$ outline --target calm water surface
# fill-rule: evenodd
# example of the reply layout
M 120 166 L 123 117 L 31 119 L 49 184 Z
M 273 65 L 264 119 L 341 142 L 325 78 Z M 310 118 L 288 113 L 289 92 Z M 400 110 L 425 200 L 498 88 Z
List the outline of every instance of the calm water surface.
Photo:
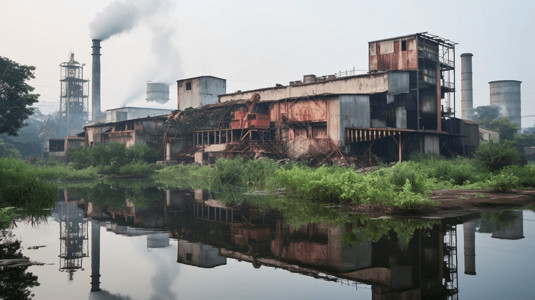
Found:
M 40 285 L 29 289 L 36 299 L 358 299 L 534 299 L 533 279 L 535 239 L 535 213 L 525 210 L 474 212 L 440 219 L 414 220 L 373 219 L 356 217 L 342 220 L 326 219 L 329 223 L 303 224 L 300 219 L 272 211 L 260 210 L 252 206 L 229 206 L 200 192 L 156 191 L 143 192 L 144 197 L 121 196 L 116 206 L 108 201 L 90 201 L 63 191 L 51 215 L 43 221 L 18 221 L 9 240 L 20 240 L 23 255 L 46 265 L 28 267 L 25 271 L 37 276 Z M 117 193 L 103 193 L 115 197 Z

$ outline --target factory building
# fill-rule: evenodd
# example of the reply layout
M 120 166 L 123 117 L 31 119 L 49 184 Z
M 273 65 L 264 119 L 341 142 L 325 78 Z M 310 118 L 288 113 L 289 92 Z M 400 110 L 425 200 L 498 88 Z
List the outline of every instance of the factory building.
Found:
M 331 159 L 335 157 L 343 160 L 345 156 L 359 156 L 370 164 L 380 161 L 400 161 L 413 152 L 450 154 L 454 153 L 467 154 L 478 146 L 477 124 L 454 118 L 455 64 L 454 42 L 425 33 L 419 33 L 405 36 L 369 42 L 369 73 L 364 75 L 342 76 L 329 75 L 325 76 L 305 75 L 302 81 L 293 81 L 288 84 L 219 95 L 220 106 L 228 103 L 231 117 L 230 125 L 208 130 L 198 130 L 194 132 L 193 142 L 197 152 L 197 161 L 206 160 L 206 153 L 226 155 L 247 152 L 257 155 L 278 153 L 297 160 L 321 156 Z M 191 103 L 193 95 L 181 92 L 187 79 L 179 81 L 178 108 L 185 107 L 181 103 Z M 236 103 L 245 103 L 240 108 Z
M 455 118 L 455 43 L 427 33 L 417 33 L 411 35 L 369 42 L 369 73 L 359 75 L 350 74 L 317 76 L 310 74 L 288 84 L 231 93 L 226 93 L 226 79 L 212 76 L 202 76 L 177 80 L 177 110 L 168 116 L 152 117 L 132 111 L 133 108 L 121 108 L 108 111 L 106 119 L 85 126 L 86 146 L 111 142 L 122 142 L 129 146 L 137 142 L 146 142 L 162 149 L 166 161 L 178 160 L 202 162 L 220 157 L 232 157 L 237 155 L 314 160 L 320 163 L 329 161 L 348 164 L 354 162 L 370 166 L 380 162 L 403 161 L 410 153 L 468 154 L 478 146 L 478 125 L 472 122 Z M 166 87 L 149 83 L 146 96 L 158 102 L 167 100 Z M 93 73 L 100 71 L 100 43 L 93 40 Z M 100 115 L 100 100 L 98 86 L 94 91 L 92 111 Z M 100 76 L 93 74 L 93 84 L 97 86 Z

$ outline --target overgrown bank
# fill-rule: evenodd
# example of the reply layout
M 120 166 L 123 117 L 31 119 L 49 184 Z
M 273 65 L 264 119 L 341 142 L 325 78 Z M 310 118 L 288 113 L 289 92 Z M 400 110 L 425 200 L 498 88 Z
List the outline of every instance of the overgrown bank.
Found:
M 43 209 L 51 208 L 57 197 L 57 189 L 55 185 L 44 180 L 35 175 L 35 168 L 19 160 L 7 158 L 0 158 L 0 228 L 5 228 L 11 223 L 13 219 L 19 216 L 19 210 L 23 209 L 35 215 L 43 214 Z
M 155 180 L 165 188 L 177 188 L 184 189 L 191 188 L 212 190 L 219 194 L 221 198 L 239 201 L 241 195 L 251 196 L 260 194 L 279 195 L 283 194 L 284 201 L 295 201 L 302 200 L 325 203 L 357 205 L 381 205 L 387 208 L 403 210 L 420 210 L 437 205 L 430 198 L 431 192 L 439 190 L 455 190 L 464 189 L 487 190 L 495 192 L 507 192 L 516 188 L 535 189 L 535 166 L 522 165 L 522 161 L 514 150 L 514 144 L 504 143 L 487 143 L 477 151 L 474 159 L 470 160 L 465 158 L 448 159 L 430 156 L 419 158 L 389 167 L 384 167 L 372 172 L 364 173 L 354 169 L 335 166 L 310 167 L 303 164 L 291 163 L 281 166 L 269 159 L 245 161 L 241 158 L 218 160 L 214 166 L 182 165 L 169 166 L 161 170 L 156 171 Z

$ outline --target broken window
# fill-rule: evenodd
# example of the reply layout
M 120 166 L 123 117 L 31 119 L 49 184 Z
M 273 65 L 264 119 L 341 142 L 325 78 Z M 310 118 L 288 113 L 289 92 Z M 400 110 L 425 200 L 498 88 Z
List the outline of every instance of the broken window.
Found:
M 191 90 L 192 88 L 191 82 L 187 82 L 186 85 L 186 90 Z
M 402 51 L 406 51 L 407 49 L 406 40 L 402 40 L 401 43 L 401 49 Z

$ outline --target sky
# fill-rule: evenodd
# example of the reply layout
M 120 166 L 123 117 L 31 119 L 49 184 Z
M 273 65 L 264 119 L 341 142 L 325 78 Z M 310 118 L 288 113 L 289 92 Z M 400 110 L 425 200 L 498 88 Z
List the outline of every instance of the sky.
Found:
M 426 32 L 456 42 L 456 115 L 460 118 L 460 53 L 473 53 L 473 74 L 474 106 L 489 105 L 489 80 L 521 80 L 522 128 L 535 126 L 535 114 L 535 40 L 531 37 L 535 24 L 535 2 L 522 0 L 498 1 L 494 0 L 450 1 L 406 0 L 278 0 L 264 1 L 242 0 L 122 0 L 118 1 L 104 0 L 3 0 L 0 4 L 0 55 L 22 64 L 36 66 L 35 78 L 29 82 L 41 96 L 37 105 L 45 114 L 59 110 L 60 64 L 69 60 L 70 53 L 74 53 L 76 61 L 86 64 L 83 77 L 91 78 L 91 37 L 105 38 L 101 45 L 101 110 L 129 106 L 145 106 L 147 81 L 170 83 L 170 102 L 158 108 L 176 108 L 176 80 L 205 75 L 227 79 L 227 92 L 267 87 L 302 79 L 303 74 L 327 75 L 350 69 L 368 71 L 368 42 L 421 32 Z

